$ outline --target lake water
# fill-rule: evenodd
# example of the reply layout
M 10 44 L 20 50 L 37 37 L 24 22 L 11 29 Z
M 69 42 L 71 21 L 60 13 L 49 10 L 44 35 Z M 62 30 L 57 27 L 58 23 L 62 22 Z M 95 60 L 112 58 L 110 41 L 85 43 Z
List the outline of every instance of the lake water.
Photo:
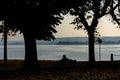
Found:
M 77 60 L 78 61 L 88 61 L 88 45 L 37 45 L 38 59 L 41 60 L 59 60 L 63 57 L 61 56 L 65 54 L 68 58 Z M 119 56 L 114 56 L 114 60 L 120 60 L 120 45 L 102 45 L 101 48 L 101 60 L 110 61 L 110 56 L 112 52 L 114 55 L 118 55 Z M 25 52 L 24 49 L 24 45 L 8 45 L 8 59 L 24 59 Z M 98 62 L 99 58 L 99 46 L 97 45 L 95 45 L 95 53 L 96 59 Z M 0 46 L 0 59 L 3 59 L 3 46 Z

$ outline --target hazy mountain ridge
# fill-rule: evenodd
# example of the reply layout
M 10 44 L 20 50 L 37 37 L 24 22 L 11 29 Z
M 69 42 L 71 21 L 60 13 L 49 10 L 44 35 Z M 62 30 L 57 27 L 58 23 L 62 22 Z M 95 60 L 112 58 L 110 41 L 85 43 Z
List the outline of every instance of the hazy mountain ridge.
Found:
M 80 45 L 78 44 L 88 44 L 88 37 L 65 37 L 63 38 L 57 38 L 56 40 L 50 41 L 43 41 L 44 43 L 49 44 L 63 45 L 65 44 L 66 45 L 73 44 L 77 45 L 76 44 Z M 120 44 L 120 37 L 101 37 L 102 41 L 102 44 Z M 42 42 L 40 41 L 38 41 L 38 44 Z M 96 41 L 96 43 L 97 43 L 97 42 Z
M 79 44 L 77 45 L 84 44 L 88 44 L 88 38 L 86 37 L 66 37 L 62 38 L 56 38 L 55 40 L 47 41 L 42 41 L 44 40 L 38 41 L 37 39 L 37 44 L 44 45 L 65 45 L 63 44 L 67 45 L 73 44 L 72 45 L 76 44 L 74 45 Z M 101 37 L 102 41 L 102 44 L 120 44 L 120 37 Z M 24 41 L 8 41 L 8 45 L 24 45 Z M 0 42 L 0 45 L 3 45 L 3 42 Z

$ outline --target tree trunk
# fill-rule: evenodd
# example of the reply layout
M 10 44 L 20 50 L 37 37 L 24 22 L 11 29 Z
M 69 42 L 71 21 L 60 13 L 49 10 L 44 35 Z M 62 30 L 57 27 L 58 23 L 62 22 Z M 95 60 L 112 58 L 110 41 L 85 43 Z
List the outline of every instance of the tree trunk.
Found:
M 33 35 L 29 33 L 23 32 L 23 34 L 25 42 L 25 58 L 23 66 L 23 69 L 32 70 L 34 70 L 39 69 L 39 65 L 37 55 L 36 42 L 36 40 Z
M 89 63 L 92 65 L 94 65 L 95 61 L 95 57 L 94 46 L 94 32 L 88 32 L 89 37 L 88 35 L 89 39 Z
M 97 17 L 98 16 L 94 17 L 93 21 L 91 25 L 91 27 L 90 25 L 88 30 L 87 28 L 89 40 L 89 62 L 91 66 L 95 66 L 96 65 L 95 56 L 94 47 L 94 43 L 95 35 L 94 37 L 95 30 L 97 26 L 98 22 Z
M 7 31 L 5 29 L 4 34 L 4 62 L 3 62 L 6 66 L 7 64 Z

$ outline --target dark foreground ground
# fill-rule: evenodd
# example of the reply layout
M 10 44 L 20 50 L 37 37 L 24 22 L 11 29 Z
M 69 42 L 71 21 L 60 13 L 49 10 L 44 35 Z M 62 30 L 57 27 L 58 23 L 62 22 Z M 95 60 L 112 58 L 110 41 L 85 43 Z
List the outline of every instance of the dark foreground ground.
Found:
M 90 68 L 87 64 L 87 62 L 76 62 L 78 63 L 74 66 L 69 65 L 63 66 L 57 66 L 55 67 L 54 65 L 56 61 L 39 61 L 41 67 L 39 71 L 34 71 L 36 72 L 30 71 L 24 71 L 20 70 L 21 66 L 23 62 L 24 61 L 16 60 L 9 60 L 8 63 L 8 65 L 3 65 L 2 61 L 0 61 L 0 80 L 120 80 L 120 63 L 119 61 L 113 62 L 101 61 L 103 62 L 97 62 L 97 66 L 93 67 L 95 68 Z

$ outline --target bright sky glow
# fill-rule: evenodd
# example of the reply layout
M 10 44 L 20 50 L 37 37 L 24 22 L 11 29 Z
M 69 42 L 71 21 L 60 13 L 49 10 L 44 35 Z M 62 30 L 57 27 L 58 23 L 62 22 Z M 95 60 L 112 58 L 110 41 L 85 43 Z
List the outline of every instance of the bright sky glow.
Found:
M 58 26 L 56 26 L 56 30 L 58 31 L 55 35 L 56 38 L 61 37 L 80 37 L 87 36 L 87 32 L 83 30 L 79 29 L 81 30 L 78 30 L 74 29 L 75 25 L 69 24 L 72 22 L 73 18 L 73 16 L 66 15 L 63 21 L 61 22 L 63 23 Z M 110 20 L 109 22 L 110 16 L 106 16 L 108 17 L 103 17 L 99 20 L 99 24 L 98 25 L 97 30 L 100 32 L 101 36 L 120 36 L 120 29 L 116 28 L 117 26 L 118 25 L 114 25 Z M 16 36 L 10 37 L 9 36 L 9 40 L 23 40 L 23 38 L 22 34 L 20 35 L 19 36 L 19 32 Z
M 56 37 L 76 37 L 87 36 L 87 32 L 81 29 L 77 30 L 73 28 L 76 26 L 68 23 L 72 22 L 73 18 L 72 16 L 66 15 L 64 21 L 63 19 L 63 23 L 59 25 L 56 29 L 57 29 L 58 33 L 55 34 Z M 97 29 L 97 30 L 101 35 L 102 36 L 120 36 L 120 29 L 116 27 L 118 26 L 116 25 L 115 25 L 108 19 L 112 19 L 111 18 L 108 14 L 108 16 L 105 16 L 100 19 L 99 22 Z

